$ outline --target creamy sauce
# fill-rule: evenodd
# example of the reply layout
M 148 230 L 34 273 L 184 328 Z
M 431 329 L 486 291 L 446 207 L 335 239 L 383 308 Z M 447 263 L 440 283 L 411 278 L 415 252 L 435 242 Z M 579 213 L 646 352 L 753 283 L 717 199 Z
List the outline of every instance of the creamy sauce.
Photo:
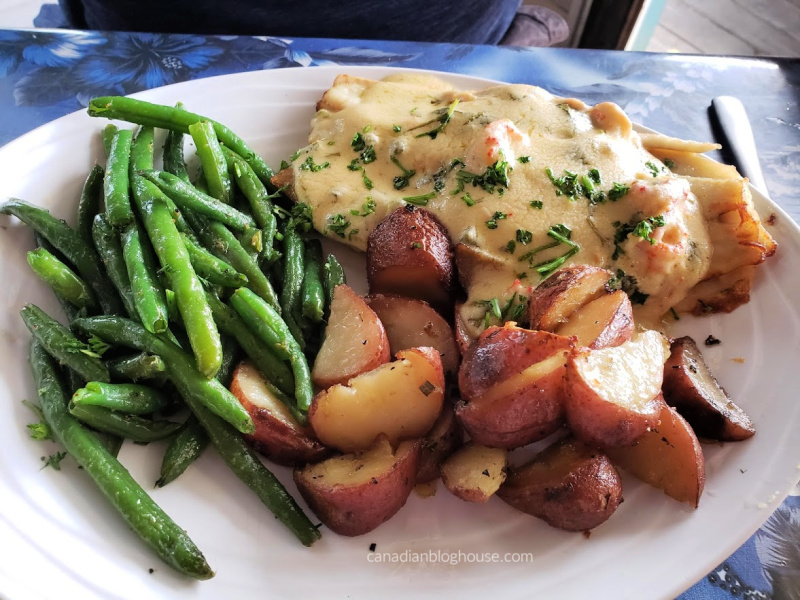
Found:
M 515 292 L 526 294 L 543 279 L 534 266 L 564 255 L 571 247 L 563 244 L 538 252 L 531 260 L 519 260 L 530 250 L 555 241 L 547 231 L 560 223 L 571 229 L 571 240 L 581 248 L 563 264 L 588 264 L 621 270 L 636 278 L 638 289 L 649 297 L 636 308 L 638 318 L 654 323 L 702 279 L 708 269 L 711 253 L 707 228 L 687 181 L 670 173 L 666 167 L 644 149 L 627 116 L 615 104 L 603 103 L 591 108 L 574 99 L 560 99 L 539 88 L 522 85 L 503 85 L 472 93 L 453 90 L 439 80 L 397 77 L 365 86 L 346 86 L 336 92 L 337 110 L 320 109 L 313 121 L 309 144 L 293 162 L 297 200 L 311 205 L 316 229 L 359 250 L 365 250 L 369 233 L 393 210 L 409 202 L 422 204 L 443 222 L 454 243 L 463 242 L 480 250 L 488 258 L 469 288 L 467 306 L 474 306 L 476 320 L 486 309 L 476 300 L 507 299 Z M 600 177 L 594 191 L 606 192 L 606 199 L 593 204 L 583 194 L 572 199 L 558 193 L 559 188 L 546 173 L 549 168 L 556 180 L 569 171 L 585 179 L 595 168 Z M 504 160 L 508 165 L 508 185 L 474 186 L 464 174 L 481 175 Z M 649 218 L 663 218 L 664 226 L 653 226 L 649 241 L 632 234 L 614 241 L 622 223 L 634 225 Z M 629 191 L 613 202 L 607 198 L 615 183 L 626 186 Z M 406 186 L 396 190 L 398 177 L 408 179 Z M 359 147 L 374 150 L 362 157 Z

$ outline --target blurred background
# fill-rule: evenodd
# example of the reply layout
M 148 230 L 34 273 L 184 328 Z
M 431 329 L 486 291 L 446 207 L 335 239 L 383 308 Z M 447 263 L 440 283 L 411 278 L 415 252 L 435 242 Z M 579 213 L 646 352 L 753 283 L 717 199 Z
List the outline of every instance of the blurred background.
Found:
M 517 45 L 578 47 L 645 51 L 752 56 L 800 56 L 800 0 L 524 0 L 517 22 L 522 28 L 503 42 Z M 67 25 L 63 14 L 55 2 L 45 3 L 41 0 L 0 0 L 0 27 L 55 27 Z

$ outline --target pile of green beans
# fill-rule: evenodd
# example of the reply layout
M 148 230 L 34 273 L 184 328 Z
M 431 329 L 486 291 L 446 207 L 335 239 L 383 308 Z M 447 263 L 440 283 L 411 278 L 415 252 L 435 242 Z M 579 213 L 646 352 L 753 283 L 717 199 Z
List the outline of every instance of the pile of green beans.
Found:
M 30 359 L 44 416 L 58 441 L 98 485 L 127 522 L 172 568 L 200 580 L 214 574 L 190 539 L 133 480 L 115 456 L 123 440 L 146 443 L 167 439 L 157 488 L 176 480 L 211 444 L 231 469 L 305 545 L 312 545 L 321 535 L 282 485 L 248 447 L 245 436 L 256 431 L 251 416 L 227 388 L 239 361 L 245 357 L 263 374 L 266 384 L 304 426 L 313 395 L 309 364 L 313 362 L 336 285 L 344 283 L 344 272 L 333 255 L 324 256 L 320 241 L 312 236 L 309 207 L 292 205 L 270 182 L 272 171 L 246 143 L 224 125 L 177 107 L 162 106 L 129 98 L 108 97 L 91 100 L 88 114 L 139 124 L 138 131 L 109 124 L 101 131 L 108 164 L 92 168 L 79 198 L 75 229 L 42 208 L 11 198 L 0 209 L 35 229 L 38 248 L 27 254 L 33 272 L 51 287 L 66 313 L 69 328 L 31 303 L 20 312 L 34 339 Z M 197 174 L 188 172 L 183 152 L 185 133 L 194 141 L 201 167 Z M 167 130 L 161 162 L 154 148 L 161 134 L 156 128 Z

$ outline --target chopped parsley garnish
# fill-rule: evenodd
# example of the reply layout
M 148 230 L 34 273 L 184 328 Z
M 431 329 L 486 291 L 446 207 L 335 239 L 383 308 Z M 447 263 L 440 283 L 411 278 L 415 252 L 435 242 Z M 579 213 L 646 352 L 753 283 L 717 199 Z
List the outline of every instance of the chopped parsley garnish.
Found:
M 598 204 L 606 201 L 606 193 L 596 187 L 602 183 L 599 171 L 595 168 L 590 169 L 586 175 L 579 176 L 577 173 L 565 170 L 563 176 L 556 178 L 551 168 L 547 168 L 545 171 L 555 188 L 557 196 L 565 196 L 572 201 L 576 201 L 579 197 L 583 196 L 593 204 Z
M 485 222 L 486 226 L 490 229 L 496 229 L 498 226 L 498 221 L 507 219 L 508 215 L 500 211 L 496 211 L 493 215 L 491 219 L 490 219 Z
M 358 158 L 354 158 L 349 164 L 347 168 L 352 171 L 358 171 L 361 167 L 359 163 L 359 159 Z
M 345 238 L 345 231 L 350 227 L 351 223 L 343 214 L 339 213 L 329 217 L 329 222 L 327 228 L 341 238 Z
M 666 169 L 660 167 L 651 161 L 646 161 L 645 165 L 649 171 L 652 177 L 658 177 L 662 172 L 666 172 Z
M 681 319 L 680 318 L 677 312 L 674 307 L 671 307 L 670 310 L 671 315 L 675 321 L 679 321 Z
M 529 244 L 532 240 L 533 235 L 531 231 L 521 229 L 517 229 L 516 234 L 516 241 L 524 245 Z
M 350 214 L 354 216 L 358 216 L 365 217 L 375 212 L 375 202 L 371 197 L 367 197 L 367 198 L 360 211 L 356 209 L 351 209 Z
M 363 133 L 369 133 L 373 129 L 372 125 L 367 125 L 362 129 Z
M 521 156 L 517 159 L 521 164 L 525 164 L 530 162 L 530 156 Z
M 456 158 L 451 161 L 450 164 L 441 168 L 433 175 L 434 185 L 434 191 L 439 192 L 445 188 L 445 178 L 448 173 L 453 170 L 456 166 L 465 164 L 461 160 Z M 459 193 L 463 189 L 462 185 L 462 189 L 454 190 L 453 194 Z
M 410 244 L 410 248 L 413 249 L 418 249 L 422 248 L 422 244 L 419 242 L 414 242 Z
M 298 159 L 301 153 L 301 150 L 298 149 L 295 153 L 290 156 L 290 162 L 293 162 Z
M 620 290 L 624 291 L 628 295 L 631 303 L 643 305 L 646 301 L 649 295 L 640 291 L 637 285 L 637 281 L 635 277 L 630 275 L 626 275 L 624 270 L 617 268 L 615 276 L 609 279 L 604 288 L 609 292 Z
M 299 203 L 292 206 L 289 214 L 291 226 L 303 232 L 307 232 L 311 230 L 313 225 L 312 210 L 310 206 L 304 203 Z
M 373 183 L 371 179 L 367 176 L 365 168 L 361 168 L 362 174 L 362 179 L 365 186 L 367 190 L 370 190 L 374 188 Z
M 401 127 L 400 125 L 396 125 L 396 124 L 392 126 L 393 131 L 396 133 L 400 133 L 402 128 Z
M 352 240 L 353 237 L 358 234 L 360 230 L 357 228 L 353 228 L 355 229 L 351 229 L 347 236 L 347 238 L 348 240 Z
M 327 161 L 319 165 L 316 164 L 312 156 L 308 156 L 305 161 L 301 165 L 299 169 L 312 172 L 318 172 L 325 168 L 329 167 L 331 163 L 327 162 Z
M 428 203 L 428 201 L 436 196 L 436 192 L 432 191 L 427 194 L 407 197 L 403 197 L 402 200 L 410 204 L 418 206 L 426 206 Z
M 364 139 L 362 134 L 360 132 L 356 133 L 351 141 L 351 146 L 355 152 L 359 153 L 365 150 L 366 147 L 366 143 Z
M 614 237 L 615 250 L 612 256 L 612 260 L 617 260 L 621 254 L 625 253 L 621 246 L 630 234 L 649 242 L 655 244 L 652 234 L 654 229 L 665 225 L 665 221 L 664 216 L 658 216 L 648 217 L 639 221 L 634 217 L 629 223 L 623 223 L 616 221 L 612 224 L 616 229 Z
M 467 191 L 461 198 L 467 206 L 471 207 L 475 205 L 476 203 L 474 199 L 473 200 L 471 196 Z
M 667 158 L 663 160 L 664 164 L 667 168 L 672 169 L 676 166 L 674 161 L 668 158 Z
M 608 194 L 608 198 L 612 201 L 616 201 L 623 197 L 630 191 L 630 187 L 625 185 L 621 183 L 615 182 L 612 187 Z
M 408 186 L 410 178 L 416 174 L 415 170 L 410 170 L 405 168 L 393 154 L 390 159 L 402 172 L 402 174 L 395 177 L 393 181 L 394 189 L 399 190 Z
M 593 168 L 588 171 L 587 177 L 595 184 L 601 185 L 602 181 L 601 182 L 601 177 L 598 169 Z
M 371 144 L 363 150 L 360 155 L 360 159 L 364 164 L 368 164 L 373 162 L 376 160 L 376 156 L 374 148 Z
M 530 202 L 530 207 L 533 208 L 538 209 L 542 209 L 543 207 L 543 201 L 539 200 L 534 200 Z
M 499 186 L 509 188 L 509 174 L 513 170 L 505 160 L 498 160 L 481 175 L 469 172 L 463 169 L 457 173 L 458 186 L 455 193 L 460 193 L 466 185 L 471 183 L 475 187 L 480 187 L 490 194 L 494 193 L 495 188 Z
M 511 321 L 519 321 L 523 316 L 527 307 L 527 297 L 515 292 L 502 306 L 500 303 L 500 299 L 496 297 L 489 300 L 477 300 L 473 304 L 485 307 L 485 312 L 483 317 L 479 319 L 475 319 L 474 322 L 483 322 L 484 328 L 492 324 L 493 319 L 500 323 Z
M 48 424 L 45 422 L 44 415 L 40 407 L 24 399 L 22 403 L 33 412 L 40 420 L 40 422 L 28 424 L 29 434 L 32 439 L 41 441 L 46 440 L 53 440 L 52 433 Z
M 42 457 L 44 464 L 42 468 L 51 467 L 55 470 L 61 470 L 61 461 L 67 456 L 67 452 L 56 452 L 55 454 L 51 455 L 45 459 L 45 457 Z
M 437 137 L 439 133 L 443 132 L 445 128 L 451 119 L 455 109 L 459 102 L 459 99 L 455 99 L 451 104 L 440 116 L 426 123 L 420 125 L 414 128 L 415 130 L 438 121 L 439 125 L 433 129 L 429 131 L 415 135 L 415 138 L 418 138 L 428 136 L 433 140 Z
M 512 254 L 515 252 L 516 248 L 516 242 L 513 240 L 509 240 L 506 245 L 505 248 L 506 252 Z
M 555 241 L 536 247 L 519 258 L 520 261 L 529 261 L 530 267 L 539 273 L 544 279 L 563 265 L 567 260 L 580 251 L 580 246 L 571 240 L 571 229 L 562 223 L 549 227 L 547 235 Z M 569 248 L 564 254 L 553 259 L 533 264 L 533 258 L 539 253 L 545 250 L 556 247 L 561 245 L 565 245 Z
M 285 160 L 282 160 L 280 164 L 280 170 L 284 170 L 289 168 L 290 167 L 290 163 Z

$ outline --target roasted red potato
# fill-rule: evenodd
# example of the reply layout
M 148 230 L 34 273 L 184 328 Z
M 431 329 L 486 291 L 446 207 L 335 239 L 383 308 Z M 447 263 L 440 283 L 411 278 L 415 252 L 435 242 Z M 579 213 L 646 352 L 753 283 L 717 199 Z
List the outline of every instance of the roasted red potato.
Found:
M 541 439 L 554 432 L 564 423 L 564 412 L 562 392 L 566 361 L 573 348 L 573 339 L 542 331 L 532 331 L 508 324 L 503 327 L 488 327 L 468 350 L 464 357 L 459 373 L 459 388 L 463 399 L 456 406 L 456 416 L 474 441 L 484 445 L 509 449 L 525 445 Z
M 301 426 L 293 416 L 284 403 L 271 392 L 263 376 L 254 366 L 247 362 L 242 362 L 236 367 L 231 384 L 230 390 L 251 416 L 256 427 L 255 433 L 244 437 L 257 451 L 278 464 L 287 465 L 303 464 L 320 460 L 330 454 L 330 450 L 318 441 L 310 428 Z
M 367 449 L 379 435 L 383 434 L 395 445 L 400 439 L 421 438 L 430 430 L 442 410 L 445 384 L 441 360 L 437 351 L 431 348 L 416 348 L 398 352 L 395 361 L 385 364 L 351 379 L 347 385 L 338 384 L 316 394 L 309 411 L 309 421 L 316 435 L 326 445 L 348 453 Z
M 531 329 L 550 331 L 555 331 L 561 324 L 566 322 L 579 308 L 606 293 L 605 286 L 613 276 L 611 272 L 601 268 L 585 265 L 578 265 L 560 269 L 534 289 L 529 299 L 529 323 Z
M 634 324 L 632 306 L 628 296 L 624 291 L 619 290 L 609 294 L 604 294 L 582 306 L 569 317 L 567 322 L 559 326 L 555 331 L 559 335 L 577 337 L 579 345 L 591 349 L 597 349 L 618 346 L 630 340 L 634 330 Z
M 661 387 L 663 376 L 663 365 L 667 356 L 667 345 L 662 335 L 649 329 L 620 346 L 595 350 L 579 350 L 572 353 L 567 363 L 564 395 L 567 423 L 576 437 L 588 443 L 602 448 L 631 445 L 657 422 L 663 406 Z
M 446 229 L 431 213 L 410 204 L 397 209 L 382 221 L 369 235 L 367 247 L 367 278 L 371 295 L 393 293 L 426 301 L 440 311 L 447 313 L 452 309 L 456 281 L 453 254 L 453 247 Z
M 453 408 L 448 400 L 434 425 L 421 441 L 421 448 L 417 483 L 422 484 L 431 482 L 438 478 L 440 464 L 463 443 L 463 430 L 455 417 Z
M 386 437 L 380 437 L 366 452 L 335 457 L 294 471 L 294 479 L 302 496 L 319 519 L 334 532 L 347 536 L 357 536 L 370 532 L 396 514 L 405 503 L 415 484 L 415 476 L 418 465 L 420 446 L 418 441 L 404 441 L 394 450 Z
M 592 529 L 606 521 L 615 511 L 622 501 L 622 483 L 619 475 L 608 457 L 601 452 L 573 438 L 566 438 L 550 446 L 525 465 L 510 469 L 506 480 L 497 493 L 500 498 L 516 509 L 544 520 L 553 527 L 571 531 L 584 531 Z
M 667 403 L 675 408 L 686 419 L 698 437 L 723 441 L 739 441 L 752 437 L 755 433 L 754 425 L 748 415 L 733 402 L 711 373 L 693 339 L 687 336 L 673 340 L 670 350 L 671 354 L 664 367 L 663 395 Z
M 674 408 L 664 405 L 657 425 L 647 432 L 632 446 L 608 449 L 607 452 L 612 461 L 646 483 L 664 491 L 667 495 L 681 502 L 685 502 L 696 508 L 703 490 L 705 481 L 705 463 L 702 449 L 695 434 L 690 426 L 677 412 Z
M 366 302 L 377 315 L 385 328 L 392 354 L 415 347 L 432 347 L 439 351 L 445 373 L 452 376 L 456 374 L 460 363 L 460 354 L 453 331 L 447 321 L 425 301 L 393 295 L 376 294 L 366 298 Z
M 491 496 L 497 492 L 506 477 L 507 457 L 507 450 L 487 447 L 470 442 L 455 452 L 441 464 L 441 476 L 444 485 L 452 494 L 465 501 L 479 503 L 486 503 Z
M 346 285 L 339 285 L 334 290 L 329 320 L 325 330 L 325 337 L 312 368 L 312 379 L 315 385 L 323 389 L 338 384 L 345 384 L 353 377 L 376 368 L 382 364 L 389 362 L 391 357 L 389 340 L 382 322 L 361 296 Z

